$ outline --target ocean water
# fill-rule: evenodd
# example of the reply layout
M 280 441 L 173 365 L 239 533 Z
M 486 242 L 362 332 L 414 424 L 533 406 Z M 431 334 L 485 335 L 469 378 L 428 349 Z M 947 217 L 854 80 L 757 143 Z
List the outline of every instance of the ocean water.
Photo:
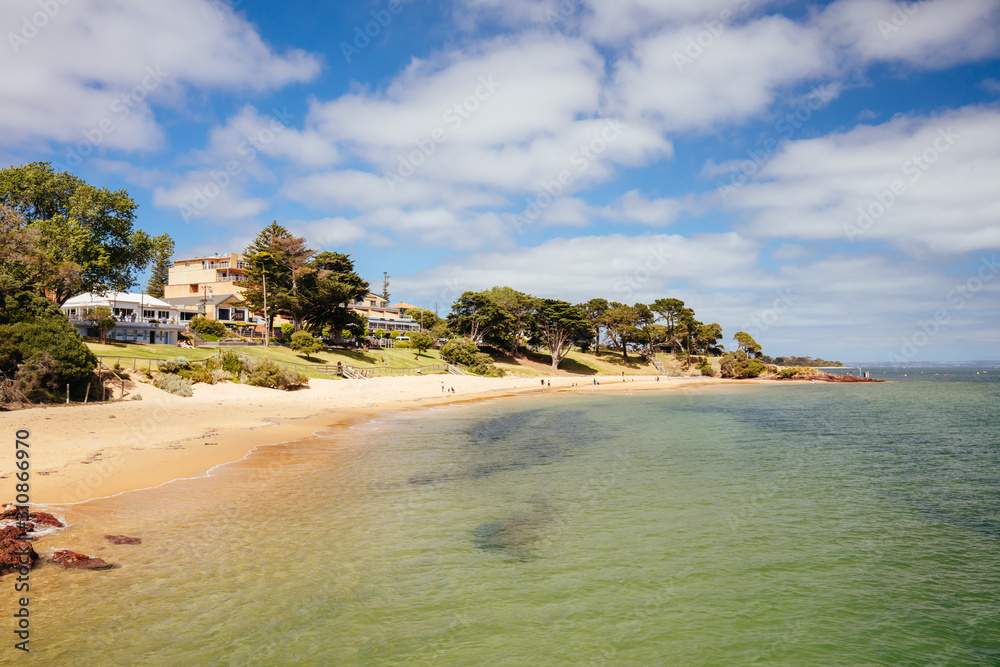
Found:
M 798 383 L 611 395 L 589 391 L 384 414 L 370 423 L 296 443 L 263 448 L 244 461 L 221 468 L 210 478 L 175 482 L 160 488 L 63 509 L 73 526 L 37 547 L 80 546 L 85 534 L 123 533 L 144 538 L 139 548 L 95 542 L 90 550 L 121 565 L 109 572 L 76 572 L 44 566 L 32 573 L 32 663 L 68 665 L 859 665 L 999 665 L 1000 644 L 1000 370 L 985 374 L 964 370 L 940 376 L 880 384 L 837 385 Z M 22 659 L 3 646 L 1 661 Z

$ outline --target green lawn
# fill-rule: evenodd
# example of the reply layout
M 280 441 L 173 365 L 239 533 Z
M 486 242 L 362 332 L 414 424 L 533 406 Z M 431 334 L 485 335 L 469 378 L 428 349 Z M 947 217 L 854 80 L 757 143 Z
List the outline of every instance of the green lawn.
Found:
M 570 351 L 560 365 L 559 372 L 564 374 L 583 375 L 621 375 L 622 371 L 627 375 L 646 375 L 657 374 L 655 368 L 643 362 L 642 358 L 634 354 L 630 354 L 627 363 L 619 352 L 602 350 L 599 355 L 592 351 L 584 353 L 577 349 Z M 551 357 L 547 354 L 528 353 L 525 357 L 520 357 L 515 360 L 508 356 L 496 357 L 496 365 L 512 375 L 523 376 L 543 376 L 551 373 Z
M 356 350 L 328 349 L 314 353 L 307 359 L 289 348 L 281 345 L 263 346 L 228 346 L 224 348 L 183 348 L 172 345 L 134 344 L 115 342 L 104 344 L 86 342 L 88 347 L 98 356 L 133 357 L 144 359 L 159 359 L 183 357 L 193 361 L 199 361 L 218 354 L 221 349 L 233 349 L 250 355 L 287 363 L 294 363 L 307 367 L 303 372 L 312 377 L 332 377 L 311 371 L 308 366 L 343 363 L 359 368 L 370 368 L 387 365 L 396 368 L 415 368 L 443 362 L 437 350 L 428 350 L 415 359 L 416 349 L 372 349 L 367 353 Z M 133 361 L 122 359 L 122 367 L 131 367 Z M 115 359 L 104 359 L 107 365 L 114 365 Z M 140 368 L 146 368 L 140 360 L 135 365 Z

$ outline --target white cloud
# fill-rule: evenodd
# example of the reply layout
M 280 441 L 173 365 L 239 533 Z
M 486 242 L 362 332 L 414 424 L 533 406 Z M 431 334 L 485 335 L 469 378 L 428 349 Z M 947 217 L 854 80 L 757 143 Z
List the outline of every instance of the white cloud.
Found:
M 291 82 L 309 81 L 320 71 L 317 59 L 297 49 L 278 56 L 263 42 L 253 26 L 231 12 L 220 13 L 210 0 L 178 0 L 170 2 L 111 0 L 79 0 L 51 3 L 56 9 L 46 14 L 39 3 L 29 0 L 7 0 L 0 5 L 0 23 L 8 27 L 5 48 L 0 49 L 0 86 L 5 92 L 0 102 L 0 134 L 6 143 L 26 144 L 36 141 L 66 142 L 72 147 L 89 140 L 92 151 L 106 148 L 132 150 L 156 148 L 162 143 L 163 134 L 153 115 L 151 103 L 179 105 L 187 88 L 267 91 Z
M 705 130 L 718 123 L 739 121 L 764 111 L 773 101 L 778 91 L 807 79 L 825 75 L 831 67 L 830 54 L 823 44 L 822 35 L 782 17 L 771 16 L 747 24 L 726 27 L 716 36 L 701 24 L 668 30 L 638 41 L 630 58 L 619 61 L 614 82 L 614 97 L 619 105 L 617 109 L 629 120 L 639 118 L 655 121 L 663 131 Z
M 926 0 L 922 2 L 895 2 L 891 0 L 839 0 L 826 8 L 817 23 L 831 42 L 845 49 L 848 59 L 866 61 L 900 61 L 924 68 L 938 69 L 996 54 L 1000 48 L 1000 37 L 996 22 L 1000 5 L 997 0 Z
M 810 239 L 835 239 L 858 242 L 887 241 L 912 252 L 960 253 L 1000 247 L 1000 204 L 996 197 L 996 178 L 1000 171 L 1000 113 L 996 109 L 971 107 L 928 118 L 901 117 L 879 126 L 861 126 L 845 133 L 789 143 L 757 173 L 753 182 L 735 191 L 730 198 L 731 207 L 751 214 L 749 230 L 758 235 Z

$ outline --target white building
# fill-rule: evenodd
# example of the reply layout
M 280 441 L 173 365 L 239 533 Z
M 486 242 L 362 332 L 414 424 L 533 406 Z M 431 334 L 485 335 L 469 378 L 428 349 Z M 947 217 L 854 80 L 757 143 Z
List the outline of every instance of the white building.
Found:
M 109 308 L 117 321 L 116 326 L 106 334 L 106 339 L 127 342 L 166 344 L 172 345 L 177 343 L 177 334 L 185 329 L 178 308 L 162 300 L 143 294 L 111 292 L 106 295 L 85 293 L 72 297 L 62 304 L 61 309 L 82 336 L 97 337 L 99 332 L 88 319 L 89 314 L 98 307 Z

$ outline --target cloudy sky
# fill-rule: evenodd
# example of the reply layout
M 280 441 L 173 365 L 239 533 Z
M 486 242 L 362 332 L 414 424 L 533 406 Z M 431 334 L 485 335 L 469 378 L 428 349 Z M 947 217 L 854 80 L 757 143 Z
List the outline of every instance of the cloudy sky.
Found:
M 170 232 L 180 254 L 238 251 L 272 219 L 307 237 L 313 249 L 349 252 L 361 274 L 376 286 L 388 270 L 393 297 L 445 312 L 461 291 L 506 284 L 533 294 L 579 302 L 595 297 L 631 303 L 675 296 L 694 308 L 700 320 L 751 332 L 771 355 L 802 354 L 852 361 L 1000 359 L 1000 0 L 836 0 L 830 3 L 771 0 L 515 0 L 272 2 L 260 0 L 5 0 L 0 7 L 0 164 L 45 160 L 98 186 L 125 187 L 140 205 L 139 226 L 153 234 Z

